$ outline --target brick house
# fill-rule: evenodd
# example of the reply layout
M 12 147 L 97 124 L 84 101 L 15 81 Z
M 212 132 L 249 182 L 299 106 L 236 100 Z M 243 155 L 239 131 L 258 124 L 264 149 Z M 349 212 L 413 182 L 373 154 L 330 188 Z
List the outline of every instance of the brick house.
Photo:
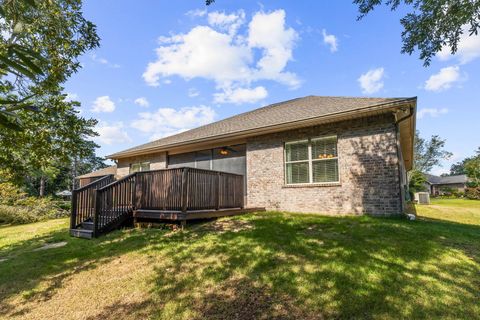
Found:
M 434 196 L 442 195 L 446 193 L 457 192 L 464 192 L 467 186 L 468 178 L 466 175 L 441 176 L 437 176 L 428 174 L 425 174 L 427 180 L 426 184 L 426 188 L 429 193 Z
M 109 159 L 116 161 L 116 178 L 137 172 L 169 168 L 187 167 L 236 173 L 244 176 L 245 206 L 287 211 L 335 214 L 364 214 L 387 215 L 398 214 L 403 211 L 406 191 L 406 170 L 411 170 L 413 158 L 413 141 L 415 129 L 416 98 L 363 98 L 308 96 L 267 106 L 178 134 L 147 143 L 110 155 Z

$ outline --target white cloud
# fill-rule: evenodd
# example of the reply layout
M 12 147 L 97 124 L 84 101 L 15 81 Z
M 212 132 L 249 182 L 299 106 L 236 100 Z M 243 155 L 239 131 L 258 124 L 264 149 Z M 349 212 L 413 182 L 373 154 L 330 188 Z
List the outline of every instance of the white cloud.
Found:
M 145 112 L 139 113 L 139 118 L 133 121 L 131 125 L 134 128 L 142 132 L 151 134 L 151 139 L 157 139 L 169 135 L 177 133 L 196 127 L 213 122 L 216 116 L 215 112 L 212 108 L 205 106 L 200 106 L 196 107 L 185 107 L 178 110 L 171 108 L 160 108 L 154 112 Z
M 109 113 L 114 111 L 115 109 L 115 103 L 111 100 L 109 96 L 99 96 L 101 97 L 97 97 L 93 104 L 91 111 L 94 112 L 98 113 L 102 112 Z
M 262 57 L 257 63 L 258 70 L 255 78 L 274 80 L 285 84 L 294 88 L 298 87 L 300 84 L 295 74 L 283 71 L 289 61 L 292 60 L 292 53 L 295 42 L 298 38 L 297 32 L 292 28 L 285 29 L 285 10 L 278 10 L 270 13 L 259 12 L 254 15 L 249 25 L 248 39 L 248 43 L 251 48 L 262 48 L 264 52 Z
M 148 100 L 144 97 L 140 97 L 136 99 L 135 98 L 134 103 L 142 107 L 149 107 L 149 105 L 150 105 Z
M 384 84 L 383 80 L 384 76 L 384 68 L 382 67 L 380 68 L 372 69 L 365 73 L 360 76 L 357 81 L 358 81 L 362 90 L 363 94 L 372 94 L 377 92 L 383 88 Z
M 190 88 L 188 91 L 188 96 L 192 98 L 196 97 L 200 95 L 200 92 L 195 88 Z
M 335 35 L 331 34 L 327 34 L 326 30 L 324 28 L 322 31 L 323 39 L 324 43 L 328 45 L 330 48 L 330 50 L 332 53 L 337 51 L 338 49 L 338 40 Z
M 420 119 L 424 118 L 425 116 L 436 117 L 448 113 L 448 109 L 446 108 L 422 108 L 424 109 L 420 109 L 417 113 L 417 118 Z
M 208 14 L 208 23 L 213 27 L 217 27 L 222 30 L 228 31 L 229 34 L 235 34 L 240 26 L 245 23 L 245 13 L 242 9 L 236 12 L 238 13 L 227 14 L 220 12 L 216 11 Z
M 91 60 L 97 63 L 105 65 L 112 68 L 120 68 L 121 66 L 119 64 L 111 63 L 106 59 L 102 57 L 99 57 L 95 54 L 91 54 L 90 56 Z
M 438 73 L 433 75 L 426 81 L 424 86 L 425 90 L 438 92 L 449 89 L 456 82 L 461 80 L 459 66 L 451 66 L 440 69 Z
M 458 59 L 460 64 L 465 64 L 474 60 L 480 57 L 480 35 L 474 35 L 470 36 L 468 30 L 464 28 L 464 33 L 460 36 L 460 40 L 458 45 L 457 52 L 453 55 L 452 55 L 449 47 L 445 47 L 436 55 L 440 60 L 445 61 L 454 58 Z
M 232 103 L 236 104 L 249 103 L 253 103 L 265 98 L 269 95 L 267 91 L 263 86 L 259 86 L 252 89 L 247 88 L 229 89 L 221 93 L 214 94 L 214 103 Z
M 149 63 L 143 75 L 144 79 L 148 85 L 158 86 L 161 79 L 176 75 L 188 80 L 194 78 L 202 78 L 214 81 L 218 89 L 224 92 L 243 87 L 248 88 L 252 82 L 263 80 L 272 80 L 286 85 L 292 88 L 298 87 L 300 82 L 295 74 L 285 70 L 287 63 L 293 59 L 292 51 L 298 36 L 296 30 L 285 27 L 285 11 L 278 10 L 269 13 L 259 12 L 255 14 L 248 25 L 246 33 L 239 33 L 239 27 L 245 22 L 245 14 L 242 10 L 232 14 L 214 12 L 208 14 L 209 26 L 196 26 L 187 33 L 160 37 L 156 61 Z M 260 50 L 260 56 L 256 55 L 256 50 Z
M 94 140 L 100 143 L 110 145 L 120 143 L 127 143 L 132 142 L 132 140 L 124 129 L 124 126 L 122 122 L 111 123 L 105 122 L 99 122 L 96 128 L 97 133 L 98 132 L 99 136 L 94 138 Z
M 202 17 L 206 15 L 207 14 L 207 10 L 205 8 L 204 10 L 198 9 L 194 9 L 196 10 L 191 10 L 187 12 L 186 12 L 185 16 L 186 15 L 193 18 L 196 17 Z

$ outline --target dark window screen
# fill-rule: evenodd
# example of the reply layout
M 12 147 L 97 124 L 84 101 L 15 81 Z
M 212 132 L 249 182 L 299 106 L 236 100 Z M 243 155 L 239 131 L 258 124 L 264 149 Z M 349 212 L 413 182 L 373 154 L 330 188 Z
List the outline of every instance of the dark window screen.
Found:
M 227 172 L 245 175 L 246 173 L 246 145 L 236 145 L 223 148 L 217 148 L 213 149 L 213 164 L 212 169 L 214 170 Z
M 193 153 L 187 153 L 171 155 L 168 156 L 168 166 L 169 168 L 188 167 L 195 167 L 195 153 L 191 152 Z

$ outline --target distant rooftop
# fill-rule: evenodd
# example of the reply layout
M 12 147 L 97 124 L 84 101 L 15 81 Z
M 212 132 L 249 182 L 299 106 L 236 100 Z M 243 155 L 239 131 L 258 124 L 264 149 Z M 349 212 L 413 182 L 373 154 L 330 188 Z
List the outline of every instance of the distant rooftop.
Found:
M 75 177 L 78 179 L 95 177 L 99 177 L 109 175 L 115 175 L 117 166 L 115 165 L 104 168 L 82 175 Z
M 462 175 L 442 176 L 438 176 L 427 174 L 425 174 L 427 181 L 431 184 L 452 184 L 465 183 L 468 181 L 468 177 L 466 175 Z

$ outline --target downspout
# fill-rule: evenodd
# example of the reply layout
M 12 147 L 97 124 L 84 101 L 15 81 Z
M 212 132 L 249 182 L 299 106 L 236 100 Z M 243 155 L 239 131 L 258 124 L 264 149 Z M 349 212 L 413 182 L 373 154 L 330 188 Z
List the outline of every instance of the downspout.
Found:
M 399 137 L 400 135 L 399 124 L 404 121 L 410 119 L 414 114 L 413 109 L 414 111 L 414 107 L 409 107 L 409 114 L 406 116 L 397 120 L 396 117 L 396 113 L 394 113 L 395 119 L 396 138 L 397 142 L 396 144 L 397 150 L 397 159 L 399 160 L 397 164 L 398 177 L 399 181 L 399 188 L 401 199 L 401 212 L 403 213 L 405 209 L 404 202 L 405 200 L 406 202 L 406 197 L 408 190 L 403 190 L 405 193 L 402 197 L 402 189 L 406 189 L 401 186 L 403 185 L 402 184 L 401 167 L 400 161 L 403 161 L 403 154 L 401 158 L 400 143 Z M 408 176 L 406 175 L 406 179 L 405 183 L 408 187 Z

